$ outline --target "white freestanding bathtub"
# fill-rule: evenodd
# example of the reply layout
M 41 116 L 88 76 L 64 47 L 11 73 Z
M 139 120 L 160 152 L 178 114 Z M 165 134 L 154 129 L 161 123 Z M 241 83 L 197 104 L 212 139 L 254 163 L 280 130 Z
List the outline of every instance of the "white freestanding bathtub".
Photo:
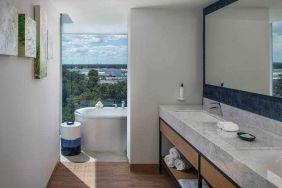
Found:
M 81 137 L 82 149 L 90 151 L 105 151 L 122 152 L 126 152 L 127 124 L 127 108 L 115 108 L 111 107 L 99 108 L 92 107 L 88 108 L 82 108 L 75 111 L 75 121 L 81 122 Z

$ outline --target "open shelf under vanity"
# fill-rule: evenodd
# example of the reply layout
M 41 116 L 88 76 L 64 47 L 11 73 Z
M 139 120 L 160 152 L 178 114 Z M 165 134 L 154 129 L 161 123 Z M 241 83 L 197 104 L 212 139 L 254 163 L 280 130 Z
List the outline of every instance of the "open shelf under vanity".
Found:
M 196 169 L 194 168 L 189 169 L 184 171 L 179 171 L 174 168 L 168 167 L 167 166 L 163 159 L 162 160 L 162 165 L 166 170 L 167 171 L 171 174 L 169 175 L 173 175 L 173 176 L 176 180 L 183 179 L 197 179 L 198 177 L 198 173 Z

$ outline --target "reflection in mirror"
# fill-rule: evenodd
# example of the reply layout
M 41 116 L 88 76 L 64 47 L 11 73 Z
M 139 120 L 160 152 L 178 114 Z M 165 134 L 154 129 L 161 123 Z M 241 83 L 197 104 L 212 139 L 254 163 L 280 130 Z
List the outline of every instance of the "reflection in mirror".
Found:
M 273 33 L 272 37 L 273 47 L 273 95 L 276 96 L 282 96 L 282 20 L 281 22 L 282 19 L 276 19 L 278 20 L 274 20 L 272 24 L 272 33 Z M 280 12 L 282 12 L 281 9 Z
M 205 43 L 205 72 L 206 84 L 213 85 L 267 95 L 282 96 L 282 0 L 241 0 L 210 14 L 206 15 L 205 30 L 205 34 L 206 38 Z

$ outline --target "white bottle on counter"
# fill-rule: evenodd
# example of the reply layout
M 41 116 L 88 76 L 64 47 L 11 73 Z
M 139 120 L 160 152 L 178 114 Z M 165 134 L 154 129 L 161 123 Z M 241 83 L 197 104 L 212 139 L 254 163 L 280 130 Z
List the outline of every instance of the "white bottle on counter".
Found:
M 179 99 L 184 100 L 184 84 L 182 83 L 180 88 L 180 92 Z

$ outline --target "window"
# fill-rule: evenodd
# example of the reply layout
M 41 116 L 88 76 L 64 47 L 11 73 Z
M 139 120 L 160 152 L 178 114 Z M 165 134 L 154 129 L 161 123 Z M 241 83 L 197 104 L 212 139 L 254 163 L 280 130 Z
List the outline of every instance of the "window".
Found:
M 85 34 L 62 34 L 62 97 L 63 113 L 62 117 L 63 121 L 74 121 L 74 111 L 79 108 L 86 107 L 93 107 L 99 100 L 107 107 L 112 106 L 116 104 L 120 105 L 123 101 L 127 102 L 127 63 L 128 59 L 127 46 L 128 42 L 127 35 L 107 35 Z
M 272 24 L 272 29 L 273 37 L 272 35 L 273 45 L 273 96 L 276 96 L 281 97 L 282 95 L 282 22 L 275 22 L 273 23 Z

